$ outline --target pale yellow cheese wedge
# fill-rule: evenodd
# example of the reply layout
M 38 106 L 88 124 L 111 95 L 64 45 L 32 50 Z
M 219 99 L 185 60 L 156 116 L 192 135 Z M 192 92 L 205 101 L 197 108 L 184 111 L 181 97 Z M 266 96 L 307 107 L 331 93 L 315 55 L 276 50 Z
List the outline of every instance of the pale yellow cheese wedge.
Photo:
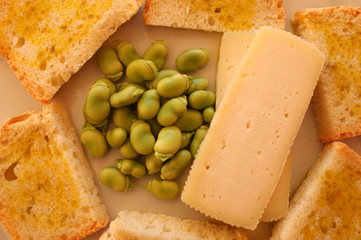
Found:
M 291 146 L 298 131 L 308 106 L 325 60 L 324 55 L 314 46 L 298 37 L 284 31 L 263 27 L 256 34 L 234 78 L 217 110 L 206 136 L 199 150 L 187 180 L 181 196 L 183 202 L 209 216 L 235 226 L 243 227 L 252 230 L 256 228 L 267 204 L 270 199 L 279 180 Z
M 237 31 L 233 32 L 227 32 L 223 34 L 219 54 L 216 83 L 216 94 L 217 96 L 216 103 L 217 107 L 223 97 L 226 90 L 240 64 L 243 57 L 246 53 L 256 33 L 253 31 Z M 264 211 L 261 221 L 273 221 L 284 217 L 287 213 L 289 202 L 290 180 L 291 170 L 291 155 L 288 155 L 286 166 L 268 204 Z

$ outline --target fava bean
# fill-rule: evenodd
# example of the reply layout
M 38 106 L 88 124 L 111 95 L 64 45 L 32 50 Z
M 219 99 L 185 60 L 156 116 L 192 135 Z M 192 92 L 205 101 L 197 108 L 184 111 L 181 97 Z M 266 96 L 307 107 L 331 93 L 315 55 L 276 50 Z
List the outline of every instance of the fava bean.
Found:
M 147 123 L 141 120 L 137 120 L 135 121 L 134 121 L 131 127 L 130 134 L 130 141 L 134 149 L 139 153 L 145 155 L 149 154 L 153 152 L 155 142 L 155 138 L 152 134 L 151 132 L 150 125 Z
M 164 162 L 156 157 L 154 152 L 152 153 L 147 155 L 145 159 L 145 165 L 148 171 L 148 174 L 153 174 L 158 173 L 161 169 L 163 163 Z
M 200 49 L 194 48 L 196 49 L 190 49 L 183 52 L 176 58 L 176 68 L 181 72 L 186 73 L 194 71 L 199 69 L 206 65 L 208 63 L 210 56 L 207 50 L 203 48 L 198 48 Z
M 146 170 L 145 166 L 141 163 L 137 161 L 129 159 L 116 159 L 116 163 L 117 167 L 122 173 L 126 175 L 130 175 L 136 178 L 140 178 L 146 175 Z
M 202 113 L 203 119 L 205 122 L 210 123 L 212 120 L 215 113 L 214 107 L 208 107 L 204 109 Z
M 154 80 L 155 76 L 157 75 L 158 71 L 156 67 L 152 61 L 148 60 L 141 59 L 137 59 L 137 60 L 132 61 L 128 66 L 126 70 L 126 75 L 130 81 L 131 82 L 137 82 L 137 83 L 145 81 L 149 81 Z
M 205 78 L 191 78 L 191 83 L 189 87 L 186 91 L 186 95 L 187 93 L 188 95 L 194 92 L 194 91 L 201 90 L 206 90 L 208 87 L 209 83 L 207 79 Z
M 110 97 L 110 103 L 112 107 L 117 108 L 127 106 L 137 102 L 145 90 L 144 87 L 138 84 L 130 83 L 125 83 L 121 85 L 119 92 L 118 92 L 114 94 Z
M 81 131 L 80 140 L 84 145 L 89 153 L 94 157 L 100 157 L 104 156 L 107 152 L 108 150 L 108 146 L 106 140 L 104 136 L 99 130 L 92 126 L 85 124 Z
M 181 96 L 186 90 L 189 86 L 190 85 L 190 81 L 188 77 L 182 74 L 177 73 L 169 77 L 166 77 L 160 80 L 157 85 L 157 90 L 160 96 L 164 97 L 165 98 L 172 98 Z
M 100 181 L 106 186 L 110 187 L 119 192 L 124 191 L 122 192 L 128 191 L 134 188 L 134 185 L 133 185 L 128 177 L 121 173 L 119 169 L 115 167 L 105 167 L 100 171 L 99 176 Z
M 153 180 L 148 181 L 147 185 L 145 187 L 149 192 L 160 199 L 169 200 L 173 199 L 177 197 L 179 193 L 179 187 L 177 183 L 177 182 L 169 180 L 151 179 Z
M 183 132 L 182 135 L 182 140 L 181 149 L 182 149 L 188 146 L 190 143 L 192 139 L 193 134 L 194 136 L 194 131 L 190 132 Z
M 178 73 L 178 71 L 170 69 L 166 69 L 158 72 L 154 80 L 146 82 L 147 87 L 150 89 L 157 88 L 158 82 L 162 79 L 166 77 L 169 77 Z
M 143 56 L 143 59 L 152 61 L 158 70 L 162 69 L 165 63 L 167 57 L 168 51 L 168 46 L 166 42 L 162 40 L 156 40 L 158 41 L 153 42 L 151 46 L 146 50 Z
M 205 137 L 208 130 L 208 126 L 204 125 L 197 129 L 196 131 L 193 139 L 190 146 L 190 151 L 193 157 L 195 157 L 198 151 L 201 144 Z
M 96 84 L 91 86 L 86 98 L 85 103 L 83 110 L 84 116 L 90 123 L 98 123 L 102 122 L 106 119 L 110 112 L 111 107 L 110 106 L 109 102 L 110 94 L 110 90 L 106 84 L 104 83 L 99 83 L 99 82 Z
M 125 129 L 121 128 L 114 128 L 113 130 L 109 130 L 106 135 L 106 139 L 109 146 L 116 148 L 120 147 L 126 140 L 127 138 L 127 133 Z
M 139 154 L 133 147 L 129 138 L 128 138 L 126 142 L 122 145 L 120 147 L 120 152 L 121 154 L 124 158 L 131 159 L 135 158 L 140 155 Z
M 113 111 L 113 116 L 112 114 L 113 121 L 116 127 L 122 128 L 126 130 L 128 134 L 130 133 L 130 129 L 133 121 L 137 119 L 137 116 L 133 112 L 130 107 L 121 107 L 123 108 L 118 108 Z
M 183 115 L 186 112 L 187 108 L 187 100 L 185 96 L 174 98 L 173 98 L 164 103 L 161 107 L 157 115 L 157 120 L 160 125 L 165 126 L 169 126 L 175 123 L 179 117 Z
M 109 89 L 110 91 L 110 95 L 114 94 L 117 90 L 116 86 L 113 81 L 110 80 L 106 78 L 101 78 L 97 80 L 96 80 L 94 84 L 91 86 L 95 86 L 99 85 L 104 86 L 106 85 Z
M 102 48 L 99 52 L 97 60 L 98 60 L 98 65 L 101 71 L 110 79 L 114 81 L 119 80 L 120 78 L 123 74 L 123 67 L 121 63 L 118 58 L 117 53 L 111 48 Z
M 157 114 L 160 108 L 160 97 L 156 89 L 150 89 L 143 93 L 143 94 L 137 103 L 137 106 L 138 114 L 140 118 L 148 120 L 154 118 Z
M 215 103 L 215 95 L 212 91 L 206 90 L 198 90 L 189 95 L 188 100 L 190 107 L 197 110 L 201 110 L 211 106 Z
M 170 158 L 181 148 L 182 142 L 182 134 L 180 130 L 175 126 L 170 126 L 162 128 L 158 135 L 158 137 L 155 143 L 154 148 L 155 156 L 159 159 L 163 161 L 165 161 Z
M 196 110 L 191 109 L 187 109 L 187 111 L 180 117 L 177 120 L 174 124 L 176 126 L 183 132 L 188 132 L 193 131 L 197 129 L 203 124 L 203 120 L 202 113 Z
M 140 57 L 136 51 L 135 47 L 131 44 L 125 41 L 119 41 L 117 45 L 117 53 L 118 57 L 122 64 L 126 67 L 133 61 L 139 59 L 140 59 Z
M 173 180 L 179 176 L 185 169 L 192 159 L 192 157 L 191 153 L 187 150 L 180 150 L 180 151 L 176 153 L 173 157 L 162 166 L 161 171 L 161 176 L 160 174 L 161 179 L 166 180 Z

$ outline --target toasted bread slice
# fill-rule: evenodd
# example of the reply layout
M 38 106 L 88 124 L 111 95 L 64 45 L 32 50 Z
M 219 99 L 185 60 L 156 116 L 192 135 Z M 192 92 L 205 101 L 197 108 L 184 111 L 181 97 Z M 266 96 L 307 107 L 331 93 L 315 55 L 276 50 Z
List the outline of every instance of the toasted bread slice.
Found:
M 346 145 L 340 142 L 332 142 L 325 146 L 318 159 L 297 191 L 291 201 L 289 211 L 286 217 L 278 222 L 273 230 L 272 240 L 290 239 L 294 240 L 303 239 L 312 239 L 316 240 L 331 239 L 361 239 L 361 213 L 359 210 L 361 207 L 361 157 Z
M 218 239 L 227 240 L 248 240 L 247 235 L 243 229 L 233 227 L 223 224 L 216 224 L 205 221 L 187 219 L 183 219 L 166 215 L 147 212 L 142 212 L 131 210 L 123 210 L 118 213 L 118 217 L 112 221 L 107 231 L 102 234 L 99 240 L 121 240 L 126 239 L 149 240 L 214 240 Z
M 6 0 L 0 2 L 0 53 L 7 59 L 10 66 L 32 96 L 42 103 L 48 102 L 63 84 L 68 81 L 71 76 L 80 69 L 85 62 L 90 58 L 107 38 L 116 31 L 119 26 L 131 18 L 138 10 L 142 4 L 143 0 L 105 0 L 83 1 L 69 0 L 65 1 L 17 0 Z
M 171 1 L 163 0 L 146 0 L 143 15 L 143 20 L 146 25 L 162 26 L 200 30 L 209 31 L 222 32 L 238 30 L 245 30 L 258 29 L 262 26 L 269 26 L 280 29 L 284 29 L 285 25 L 285 14 L 283 0 L 271 0 L 267 1 L 261 0 L 213 0 L 209 1 L 203 0 L 197 0 L 193 1 L 187 0 L 175 0 Z
M 319 140 L 324 143 L 354 136 L 361 134 L 361 86 L 360 82 L 361 64 L 361 7 L 338 6 L 332 7 L 313 9 L 304 9 L 298 12 L 294 16 L 294 29 L 296 34 L 318 46 L 327 58 L 325 66 L 321 74 L 315 93 L 313 100 L 313 108 L 316 119 Z
M 16 117 L 11 118 L 0 128 L 0 221 L 13 239 L 39 239 L 43 240 L 50 239 L 81 239 L 106 226 L 109 220 L 106 209 L 98 195 L 98 191 L 94 184 L 92 174 L 78 139 L 65 110 L 59 103 L 54 102 L 44 105 L 43 111 L 29 111 Z

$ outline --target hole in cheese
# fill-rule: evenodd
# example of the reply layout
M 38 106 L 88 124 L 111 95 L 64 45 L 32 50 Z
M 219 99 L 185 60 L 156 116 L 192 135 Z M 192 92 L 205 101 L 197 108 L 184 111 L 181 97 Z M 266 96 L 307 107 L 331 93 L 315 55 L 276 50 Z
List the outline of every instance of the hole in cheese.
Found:
M 14 46 L 15 48 L 19 48 L 23 46 L 25 43 L 25 39 L 22 37 L 18 37 L 16 42 Z

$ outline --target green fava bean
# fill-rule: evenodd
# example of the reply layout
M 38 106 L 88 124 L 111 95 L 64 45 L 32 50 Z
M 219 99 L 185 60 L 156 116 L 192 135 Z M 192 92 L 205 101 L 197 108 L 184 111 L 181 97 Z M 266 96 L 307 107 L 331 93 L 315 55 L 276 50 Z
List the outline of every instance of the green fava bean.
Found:
M 137 120 L 135 121 L 134 121 L 131 127 L 130 134 L 130 141 L 134 149 L 139 153 L 145 155 L 152 153 L 154 148 L 155 142 L 155 138 L 152 134 L 149 124 L 141 120 Z
M 124 158 L 131 159 L 135 158 L 140 155 L 139 154 L 134 148 L 131 143 L 130 139 L 128 137 L 128 139 L 124 144 L 120 146 L 120 152 L 121 154 Z
M 186 95 L 187 93 L 188 95 L 194 92 L 194 91 L 201 90 L 206 90 L 208 87 L 209 83 L 207 79 L 205 78 L 192 78 L 191 83 L 189 87 L 186 91 Z
M 83 110 L 84 116 L 89 122 L 94 123 L 98 123 L 102 122 L 106 119 L 110 112 L 111 108 L 109 102 L 110 94 L 110 90 L 105 83 L 101 85 L 102 84 L 97 84 L 92 86 L 89 91 L 86 98 L 84 108 Z
M 193 109 L 201 110 L 211 106 L 214 105 L 215 101 L 216 98 L 214 93 L 212 91 L 206 90 L 198 90 L 190 94 L 188 98 L 189 104 Z
M 160 199 L 169 200 L 173 199 L 177 197 L 179 193 L 179 187 L 177 183 L 177 182 L 169 180 L 151 179 L 153 180 L 148 181 L 147 185 L 145 187 L 149 192 Z
M 126 175 L 130 175 L 136 178 L 140 178 L 146 175 L 147 172 L 145 166 L 141 163 L 137 161 L 128 159 L 116 159 L 116 163 L 117 167 L 122 173 Z
M 161 171 L 161 176 L 160 174 L 161 179 L 166 180 L 173 180 L 179 176 L 185 169 L 192 159 L 192 157 L 191 153 L 187 150 L 180 150 L 180 151 L 176 153 L 173 157 L 162 166 Z
M 196 131 L 193 139 L 190 146 L 190 150 L 193 157 L 195 157 L 198 151 L 201 144 L 205 137 L 208 130 L 208 126 L 204 125 L 197 129 Z
M 164 65 L 168 54 L 168 46 L 166 42 L 162 40 L 158 40 L 154 42 L 153 42 L 151 46 L 146 50 L 143 56 L 143 59 L 152 61 L 158 70 L 163 68 Z
M 116 148 L 120 147 L 127 139 L 127 133 L 125 129 L 121 128 L 114 128 L 113 130 L 109 130 L 106 135 L 106 139 L 109 146 Z
M 159 71 L 156 76 L 154 80 L 146 82 L 147 87 L 150 89 L 157 88 L 158 83 L 161 79 L 172 76 L 179 73 L 178 72 L 178 71 L 171 69 L 165 69 L 160 71 Z
M 145 164 L 147 171 L 148 169 L 148 174 L 154 174 L 160 172 L 161 168 L 164 162 L 156 157 L 154 152 L 152 153 L 147 155 L 145 159 Z
M 164 103 L 161 107 L 157 115 L 157 120 L 160 125 L 165 126 L 169 126 L 175 123 L 179 117 L 183 115 L 187 110 L 187 100 L 185 96 L 174 98 L 173 98 Z
M 109 88 L 110 92 L 110 95 L 114 94 L 117 91 L 116 86 L 113 81 L 110 80 L 106 78 L 101 78 L 97 80 L 96 80 L 94 84 L 91 86 L 99 86 L 97 85 L 105 86 L 105 85 Z
M 141 59 L 137 59 L 137 60 L 132 61 L 128 66 L 126 70 L 126 75 L 130 81 L 131 82 L 135 82 L 137 83 L 145 81 L 149 81 L 154 80 L 155 76 L 157 75 L 158 71 L 156 67 L 152 61 L 148 60 Z
M 214 107 L 208 107 L 204 109 L 202 113 L 203 118 L 205 122 L 210 123 L 212 120 L 215 113 L 215 111 Z
M 174 124 L 176 126 L 183 132 L 190 132 L 195 130 L 199 128 L 203 123 L 203 118 L 202 113 L 196 110 L 191 109 L 187 109 L 187 111 L 180 117 L 177 120 Z
M 132 111 L 130 107 L 121 107 L 123 108 L 118 108 L 113 111 L 113 116 L 112 114 L 113 121 L 116 127 L 125 129 L 129 135 L 130 131 L 130 130 L 133 120 L 136 120 L 137 118 L 136 114 Z
M 134 188 L 134 186 L 131 182 L 129 178 L 122 173 L 121 172 L 118 168 L 114 167 L 106 167 L 101 170 L 99 174 L 99 178 L 102 184 L 106 186 L 110 187 L 119 192 L 123 192 L 128 191 Z
M 98 58 L 98 65 L 101 71 L 110 79 L 114 81 L 119 80 L 122 75 L 123 75 L 123 70 L 124 70 L 122 65 L 118 58 L 117 53 L 111 48 L 104 48 L 99 51 Z
M 202 48 L 198 48 L 193 49 L 190 49 L 183 52 L 176 58 L 176 68 L 181 72 L 185 73 L 192 72 L 201 68 L 207 64 L 210 58 L 210 55 L 206 49 Z
M 159 159 L 163 161 L 165 161 L 170 158 L 181 148 L 182 142 L 182 132 L 175 126 L 170 126 L 162 128 L 162 129 L 159 133 L 156 141 L 154 147 L 155 156 Z
M 188 146 L 190 143 L 192 139 L 192 137 L 194 134 L 194 132 L 183 132 L 182 135 L 182 140 L 181 149 L 182 149 Z
M 154 119 L 146 120 L 146 121 L 150 126 L 152 133 L 154 136 L 158 136 L 159 133 L 162 128 L 162 127 L 158 122 L 156 119 L 157 118 L 152 118 Z
M 148 120 L 154 118 L 157 114 L 160 108 L 160 97 L 156 89 L 151 89 L 149 90 L 148 90 L 144 93 L 143 94 L 137 103 L 137 106 L 138 114 L 140 118 Z
M 157 90 L 160 96 L 164 97 L 165 98 L 172 98 L 180 96 L 186 91 L 190 84 L 190 80 L 187 76 L 178 73 L 173 75 L 169 77 L 164 78 L 159 81 L 157 85 Z
M 137 102 L 145 90 L 143 86 L 137 84 L 131 83 L 126 83 L 122 84 L 118 92 L 114 94 L 110 97 L 110 103 L 112 107 L 117 108 L 127 106 Z
M 90 125 L 85 125 L 82 129 L 81 131 L 80 140 L 84 145 L 89 153 L 94 157 L 100 157 L 104 156 L 107 152 L 108 150 L 108 146 L 106 140 L 104 136 L 99 130 L 94 127 Z
M 125 41 L 119 41 L 119 43 L 117 45 L 117 53 L 118 57 L 122 64 L 126 67 L 133 61 L 139 59 L 140 59 L 140 57 L 136 51 L 135 47 L 131 44 Z

